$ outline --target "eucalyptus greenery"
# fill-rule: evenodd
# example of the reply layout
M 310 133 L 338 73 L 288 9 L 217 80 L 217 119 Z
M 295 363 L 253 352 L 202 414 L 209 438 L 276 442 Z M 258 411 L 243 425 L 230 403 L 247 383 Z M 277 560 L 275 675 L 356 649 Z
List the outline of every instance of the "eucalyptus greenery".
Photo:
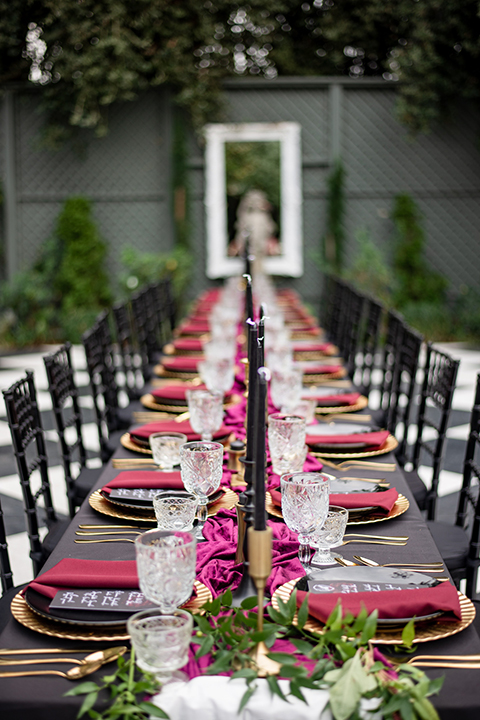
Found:
M 82 683 L 66 693 L 67 696 L 86 695 L 77 717 L 80 718 L 87 713 L 92 718 L 96 720 L 114 720 L 122 718 L 130 720 L 146 720 L 150 717 L 169 718 L 162 710 L 152 703 L 138 697 L 153 696 L 158 690 L 158 685 L 152 676 L 144 675 L 138 680 L 135 676 L 135 663 L 134 650 L 127 661 L 123 656 L 118 659 L 116 672 L 104 677 L 102 686 L 90 680 Z M 98 699 L 99 693 L 106 689 L 111 697 L 107 708 L 101 712 L 93 709 Z
M 422 671 L 409 665 L 401 665 L 394 671 L 381 660 L 371 643 L 376 631 L 377 611 L 369 615 L 364 608 L 356 617 L 348 613 L 343 615 L 340 603 L 333 611 L 322 634 L 310 632 L 305 627 L 308 617 L 307 599 L 297 611 L 295 590 L 286 603 L 278 598 L 278 609 L 268 605 L 262 632 L 257 629 L 256 597 L 246 599 L 240 607 L 232 607 L 232 594 L 230 590 L 203 606 L 204 614 L 194 616 L 197 631 L 192 643 L 197 647 L 196 658 L 210 654 L 212 661 L 205 674 L 232 673 L 231 678 L 245 678 L 246 688 L 238 709 L 239 714 L 257 689 L 259 670 L 253 658 L 253 651 L 261 641 L 270 649 L 277 639 L 288 639 L 295 649 L 295 653 L 269 652 L 268 657 L 280 664 L 279 676 L 289 681 L 289 692 L 284 694 L 275 675 L 267 676 L 266 680 L 272 694 L 288 702 L 289 695 L 305 701 L 302 689 L 326 689 L 329 694 L 329 706 L 335 720 L 359 720 L 362 701 L 374 699 L 373 706 L 380 707 L 383 720 L 438 720 L 438 715 L 428 698 L 440 690 L 444 678 L 430 681 Z M 151 704 L 142 701 L 137 704 L 134 698 L 137 693 L 155 693 L 155 687 L 150 677 L 135 683 L 133 679 L 133 658 L 128 661 L 120 658 L 118 672 L 105 678 L 103 687 L 87 682 L 70 691 L 70 695 L 87 695 L 78 716 L 88 713 L 95 720 L 121 718 L 125 720 L 142 720 Z M 113 703 L 102 715 L 93 709 L 99 690 L 109 688 Z M 414 635 L 414 625 L 412 621 L 404 628 L 403 642 L 411 646 Z M 305 666 L 304 657 L 314 662 L 313 671 Z M 152 715 L 167 717 L 157 706 Z

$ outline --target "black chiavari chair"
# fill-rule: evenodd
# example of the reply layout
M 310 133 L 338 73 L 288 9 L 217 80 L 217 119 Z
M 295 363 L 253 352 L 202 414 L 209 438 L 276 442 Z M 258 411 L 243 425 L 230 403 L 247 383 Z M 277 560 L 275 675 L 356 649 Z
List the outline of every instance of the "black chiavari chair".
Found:
M 35 576 L 39 573 L 44 563 L 68 526 L 68 520 L 59 519 L 53 505 L 49 476 L 44 433 L 37 401 L 33 372 L 27 371 L 25 376 L 3 392 L 15 458 L 21 486 L 30 547 L 30 556 L 32 560 Z M 44 523 L 44 518 L 48 529 L 47 535 L 41 540 L 39 529 Z M 39 500 L 43 500 L 43 507 L 39 505 Z
M 89 494 L 100 475 L 102 468 L 87 468 L 87 455 L 82 436 L 82 417 L 78 401 L 79 395 L 74 378 L 74 372 L 71 359 L 71 344 L 68 342 L 54 353 L 45 357 L 44 360 L 57 430 L 65 475 L 70 516 L 73 517 L 77 508 Z
M 446 437 L 459 363 L 446 354 L 437 350 L 429 343 L 427 347 L 427 352 L 417 420 L 417 435 L 411 460 L 414 469 L 404 472 L 408 484 L 420 509 L 426 511 L 428 520 L 434 520 L 435 516 L 439 479 L 443 459 Z M 431 485 L 429 490 L 417 472 L 425 457 L 428 458 L 431 469 Z
M 461 580 L 466 579 L 466 595 L 472 599 L 476 593 L 477 576 L 480 563 L 480 494 L 479 490 L 480 478 L 479 452 L 480 444 L 480 373 L 477 377 L 475 398 L 471 413 L 469 434 L 467 442 L 463 467 L 463 479 L 462 488 L 460 492 L 455 525 L 434 521 L 427 522 L 428 527 L 438 547 L 448 569 L 458 587 Z

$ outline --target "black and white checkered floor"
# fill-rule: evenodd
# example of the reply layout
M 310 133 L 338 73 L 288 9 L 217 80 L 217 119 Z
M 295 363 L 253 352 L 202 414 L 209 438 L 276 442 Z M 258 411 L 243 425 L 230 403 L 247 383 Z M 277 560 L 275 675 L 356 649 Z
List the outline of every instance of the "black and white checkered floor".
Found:
M 473 349 L 463 344 L 442 344 L 437 347 L 461 361 L 450 424 L 445 459 L 440 482 L 440 499 L 437 516 L 439 520 L 453 521 L 458 493 L 462 479 L 462 464 L 477 374 L 480 370 L 480 350 Z M 0 498 L 5 516 L 9 548 L 15 584 L 20 584 L 32 579 L 32 573 L 20 485 L 11 445 L 11 439 L 2 397 L 0 404 Z M 53 351 L 55 347 L 46 347 L 35 353 L 7 354 L 0 357 L 0 389 L 5 389 L 21 377 L 26 369 L 33 369 L 47 442 L 47 449 L 54 504 L 59 513 L 67 515 L 64 476 L 57 444 L 57 438 L 43 360 L 43 356 Z M 93 415 L 93 406 L 88 384 L 83 347 L 73 347 L 73 363 L 76 370 L 76 381 L 81 393 L 80 399 L 84 423 L 84 442 L 92 458 L 89 465 L 98 467 L 98 437 Z M 430 472 L 425 468 L 425 480 Z M 374 392 L 371 399 L 375 402 Z

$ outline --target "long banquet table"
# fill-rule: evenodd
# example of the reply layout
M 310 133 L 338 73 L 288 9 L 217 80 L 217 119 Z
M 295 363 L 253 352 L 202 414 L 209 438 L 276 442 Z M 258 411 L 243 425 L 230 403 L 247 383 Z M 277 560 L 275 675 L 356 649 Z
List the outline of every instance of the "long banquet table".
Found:
M 410 500 L 410 507 L 404 514 L 385 523 L 361 525 L 359 531 L 374 535 L 409 535 L 408 546 L 400 547 L 364 544 L 360 542 L 344 546 L 342 553 L 346 559 L 352 559 L 354 554 L 364 555 L 380 562 L 428 562 L 442 559 L 398 467 L 394 472 L 385 473 L 368 469 L 369 477 L 386 479 Z M 4 720 L 17 720 L 22 717 L 31 720 L 50 720 L 53 716 L 68 720 L 75 718 L 81 702 L 78 697 L 65 697 L 64 693 L 74 685 L 69 681 L 55 676 L 44 677 L 4 678 L 0 680 L 0 717 Z M 443 720 L 457 719 L 478 720 L 480 713 L 479 671 L 464 669 L 439 670 L 427 668 L 426 673 L 432 678 L 445 674 L 445 682 L 439 695 L 431 699 Z M 84 545 L 75 544 L 75 534 L 79 524 L 110 524 L 110 519 L 92 509 L 87 499 L 83 504 L 45 566 L 45 571 L 51 568 L 63 558 L 79 558 L 115 561 L 135 559 L 134 543 L 111 543 Z M 11 618 L 0 636 L 0 648 L 44 648 L 63 647 L 68 655 L 68 649 L 85 645 L 90 650 L 124 643 L 102 643 L 62 640 L 33 632 Z M 418 645 L 418 652 L 437 655 L 448 654 L 462 655 L 480 653 L 480 640 L 474 628 L 470 626 L 462 632 L 447 638 Z M 101 487 L 114 478 L 119 472 L 108 462 L 96 487 Z M 115 458 L 139 457 L 129 450 L 119 446 Z M 98 682 L 110 670 L 106 665 L 88 678 Z M 366 472 L 358 467 L 349 471 L 349 476 L 363 477 Z M 392 462 L 396 457 L 392 453 L 378 457 L 379 462 Z M 51 667 L 65 670 L 65 664 Z

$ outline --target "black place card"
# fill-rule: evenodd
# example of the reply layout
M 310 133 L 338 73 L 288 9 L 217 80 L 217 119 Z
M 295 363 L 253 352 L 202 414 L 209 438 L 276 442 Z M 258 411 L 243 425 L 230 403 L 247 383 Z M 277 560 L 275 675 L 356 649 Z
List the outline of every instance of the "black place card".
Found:
M 152 503 L 154 497 L 162 491 L 161 487 L 156 489 L 138 488 L 131 489 L 129 488 L 116 488 L 110 490 L 109 496 L 111 499 L 132 501 L 134 500 Z
M 58 591 L 50 604 L 50 608 L 54 609 L 83 610 L 89 610 L 113 612 L 117 611 L 124 613 L 129 611 L 134 612 L 156 607 L 154 604 L 146 599 L 141 591 L 133 589 L 96 589 L 70 588 Z
M 330 594 L 334 593 L 347 594 L 352 594 L 366 592 L 374 592 L 398 590 L 413 589 L 418 589 L 420 584 L 413 584 L 410 582 L 359 582 L 337 581 L 308 580 L 308 591 L 317 594 Z

